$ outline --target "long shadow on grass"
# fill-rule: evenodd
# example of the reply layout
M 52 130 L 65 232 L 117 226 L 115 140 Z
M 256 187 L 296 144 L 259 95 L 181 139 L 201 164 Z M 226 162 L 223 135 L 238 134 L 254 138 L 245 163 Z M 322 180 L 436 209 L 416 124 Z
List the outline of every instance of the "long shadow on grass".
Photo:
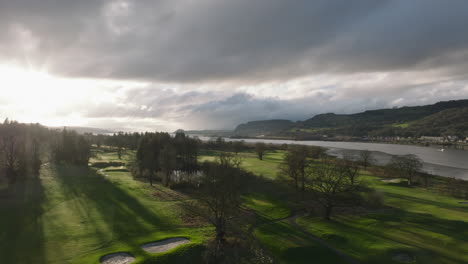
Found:
M 41 181 L 38 176 L 27 176 L 25 179 L 21 179 L 8 189 L 8 194 L 0 199 L 0 258 L 2 263 L 7 263 L 24 264 L 29 263 L 46 264 L 44 249 L 44 237 L 43 226 L 41 221 L 42 207 L 44 199 L 44 193 Z
M 288 263 L 301 264 L 312 263 L 348 263 L 336 253 L 315 241 L 289 224 L 284 222 L 273 222 L 260 226 L 256 231 L 264 234 L 260 236 L 262 242 L 275 254 L 275 256 Z
M 400 210 L 390 215 L 381 214 L 369 215 L 368 217 L 379 221 L 385 224 L 389 222 L 401 222 L 405 223 L 408 228 L 408 232 L 411 232 L 411 228 L 418 228 L 422 229 L 439 234 L 440 234 L 463 241 L 468 242 L 468 237 L 466 233 L 468 232 L 468 223 L 463 221 L 443 219 L 437 217 L 430 214 L 416 213 Z
M 86 207 L 90 210 L 96 210 L 107 226 L 106 230 L 111 230 L 112 234 L 112 241 L 116 241 L 133 246 L 135 246 L 134 238 L 159 230 L 175 230 L 176 226 L 171 223 L 171 219 L 163 214 L 157 215 L 148 208 L 143 205 L 133 196 L 126 191 L 103 176 L 96 173 L 96 171 L 88 168 L 57 166 L 55 169 L 59 180 L 63 189 L 72 198 L 83 198 L 87 204 Z
M 424 199 L 406 195 L 397 194 L 389 192 L 384 193 L 386 196 L 400 199 L 405 200 L 412 202 L 430 205 L 442 208 L 461 211 L 464 212 L 468 212 L 468 208 L 460 205 L 451 205 L 444 203 L 439 202 L 432 200 Z
M 340 232 L 353 237 L 367 237 L 368 241 L 380 240 L 386 240 L 403 246 L 407 246 L 417 249 L 416 255 L 424 256 L 427 260 L 435 257 L 442 258 L 454 263 L 462 263 L 463 260 L 454 258 L 442 253 L 449 246 L 451 251 L 456 251 L 456 256 L 464 256 L 464 249 L 456 241 L 451 244 L 443 244 L 443 241 L 439 241 L 430 234 L 425 234 L 417 231 L 420 230 L 426 230 L 433 233 L 444 235 L 457 240 L 467 242 L 468 238 L 466 232 L 468 229 L 468 223 L 460 221 L 441 219 L 429 214 L 414 213 L 401 210 L 397 210 L 391 214 L 375 214 L 367 215 L 366 218 L 377 220 L 378 228 L 370 228 L 366 225 L 361 226 L 357 226 L 349 224 L 344 221 L 335 221 L 331 222 Z M 379 259 L 383 262 L 386 252 L 373 251 L 370 247 L 362 253 L 370 257 L 364 261 L 370 264 Z M 392 224 L 396 222 L 400 224 L 397 232 L 392 232 L 396 227 Z M 338 243 L 345 247 L 351 241 L 344 241 L 344 243 Z M 395 237 L 402 232 L 406 236 Z

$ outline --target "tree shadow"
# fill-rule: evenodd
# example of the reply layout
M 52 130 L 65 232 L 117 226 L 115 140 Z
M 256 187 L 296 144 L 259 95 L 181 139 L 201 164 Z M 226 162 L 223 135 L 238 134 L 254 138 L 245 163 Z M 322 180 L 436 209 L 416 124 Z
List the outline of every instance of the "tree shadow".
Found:
M 157 215 L 153 211 L 141 204 L 141 202 L 127 190 L 122 189 L 118 183 L 113 183 L 106 177 L 99 174 L 93 169 L 73 166 L 55 166 L 55 170 L 58 180 L 69 199 L 80 199 L 79 205 L 84 208 L 83 215 L 79 217 L 85 218 L 88 225 L 95 229 L 95 234 L 108 243 L 119 242 L 134 247 L 138 236 L 142 236 L 159 230 L 164 231 L 176 230 L 177 228 L 173 220 L 166 214 Z M 97 226 L 93 226 L 93 221 L 101 220 L 106 227 L 103 231 Z M 86 210 L 91 210 L 98 213 L 88 215 Z
M 273 222 L 267 223 L 258 227 L 259 232 L 267 234 L 267 238 L 263 242 L 268 244 L 277 249 L 270 249 L 275 252 L 275 256 L 288 263 L 311 263 L 311 259 L 319 263 L 347 263 L 347 261 L 333 251 L 314 240 L 310 236 L 284 221 L 279 222 Z
M 450 205 L 445 203 L 437 202 L 437 201 L 420 198 L 415 197 L 411 196 L 398 194 L 387 192 L 385 194 L 386 196 L 400 199 L 405 200 L 412 202 L 425 204 L 435 206 L 441 208 L 456 210 L 466 212 L 468 212 L 468 208 L 461 205 L 453 204 L 455 205 Z
M 377 240 L 388 241 L 396 245 L 400 245 L 399 250 L 410 250 L 414 256 L 420 259 L 430 260 L 433 259 L 441 260 L 452 263 L 462 263 L 463 260 L 447 254 L 446 249 L 450 246 L 450 251 L 455 252 L 457 256 L 464 256 L 465 249 L 457 242 L 461 241 L 468 242 L 467 229 L 468 231 L 468 223 L 462 221 L 443 219 L 434 216 L 430 214 L 416 213 L 396 209 L 390 214 L 370 214 L 364 217 L 378 221 L 377 227 L 370 229 L 367 225 L 359 226 L 349 224 L 345 218 L 343 221 L 333 221 L 334 228 L 338 228 L 339 232 L 351 237 L 358 237 L 363 238 L 368 241 L 373 241 Z M 389 251 L 375 250 L 368 248 L 365 253 L 366 257 L 364 263 L 373 263 L 378 259 L 380 263 L 391 262 L 391 255 Z M 447 244 L 444 240 L 438 240 L 440 235 L 446 236 L 456 240 Z M 392 232 L 395 228 L 394 222 L 399 222 L 398 231 Z
M 2 263 L 13 263 L 18 264 L 29 263 L 46 264 L 45 248 L 44 243 L 45 243 L 42 219 L 44 196 L 44 191 L 41 180 L 38 176 L 27 176 L 17 181 L 8 191 L 8 195 L 3 197 L 0 201 L 0 254 Z

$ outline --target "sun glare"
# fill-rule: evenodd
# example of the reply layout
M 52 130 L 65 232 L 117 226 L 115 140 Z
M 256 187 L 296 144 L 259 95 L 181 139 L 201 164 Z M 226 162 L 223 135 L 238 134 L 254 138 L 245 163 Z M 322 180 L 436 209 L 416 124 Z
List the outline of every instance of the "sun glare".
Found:
M 43 70 L 37 70 L 25 69 L 8 65 L 0 65 L 0 77 L 2 82 L 0 100 L 3 104 L 0 107 L 0 117 L 8 117 L 23 122 L 38 122 L 45 125 L 57 126 L 66 125 L 81 125 L 85 124 L 85 120 L 80 116 L 83 109 L 82 105 L 97 104 L 105 100 L 110 101 L 115 94 L 110 93 L 108 88 L 115 85 L 111 82 L 100 81 L 88 79 L 74 79 L 54 76 Z M 65 117 L 62 113 L 66 113 Z

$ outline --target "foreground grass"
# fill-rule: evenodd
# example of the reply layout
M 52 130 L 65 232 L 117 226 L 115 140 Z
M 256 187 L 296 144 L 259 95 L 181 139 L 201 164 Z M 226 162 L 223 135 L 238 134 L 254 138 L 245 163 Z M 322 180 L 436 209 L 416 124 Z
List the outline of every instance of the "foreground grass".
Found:
M 60 263 L 99 263 L 99 258 L 103 255 L 116 252 L 129 252 L 137 258 L 136 263 L 173 263 L 191 259 L 192 263 L 200 262 L 201 245 L 212 230 L 205 228 L 189 228 L 180 220 L 182 213 L 177 201 L 153 196 L 154 189 L 147 184 L 134 181 L 128 172 L 111 170 L 101 174 L 94 169 L 71 167 L 62 167 L 46 166 L 41 171 L 40 177 L 28 180 L 17 187 L 15 201 L 1 204 L 0 209 L 0 253 L 3 263 L 35 263 L 39 264 Z M 140 244 L 177 236 L 188 237 L 193 242 L 162 254 L 149 254 L 140 249 Z M 99 161 L 113 159 L 114 154 L 110 153 L 106 157 L 98 156 Z

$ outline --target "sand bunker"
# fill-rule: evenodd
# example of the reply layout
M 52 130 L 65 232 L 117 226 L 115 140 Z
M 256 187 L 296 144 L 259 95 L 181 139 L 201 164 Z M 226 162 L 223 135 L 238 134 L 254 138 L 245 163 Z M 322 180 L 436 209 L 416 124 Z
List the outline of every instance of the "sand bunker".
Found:
M 396 183 L 400 182 L 400 179 L 381 179 L 382 182 L 392 183 Z
M 180 245 L 186 244 L 190 242 L 190 240 L 180 237 L 176 237 L 178 238 L 171 238 L 163 240 L 142 245 L 141 248 L 148 252 L 153 253 L 159 253 L 167 251 L 176 247 Z
M 114 253 L 106 255 L 102 257 L 101 256 L 100 262 L 104 264 L 127 264 L 131 263 L 136 260 L 135 259 L 133 256 L 127 253 L 119 252 L 121 253 Z

